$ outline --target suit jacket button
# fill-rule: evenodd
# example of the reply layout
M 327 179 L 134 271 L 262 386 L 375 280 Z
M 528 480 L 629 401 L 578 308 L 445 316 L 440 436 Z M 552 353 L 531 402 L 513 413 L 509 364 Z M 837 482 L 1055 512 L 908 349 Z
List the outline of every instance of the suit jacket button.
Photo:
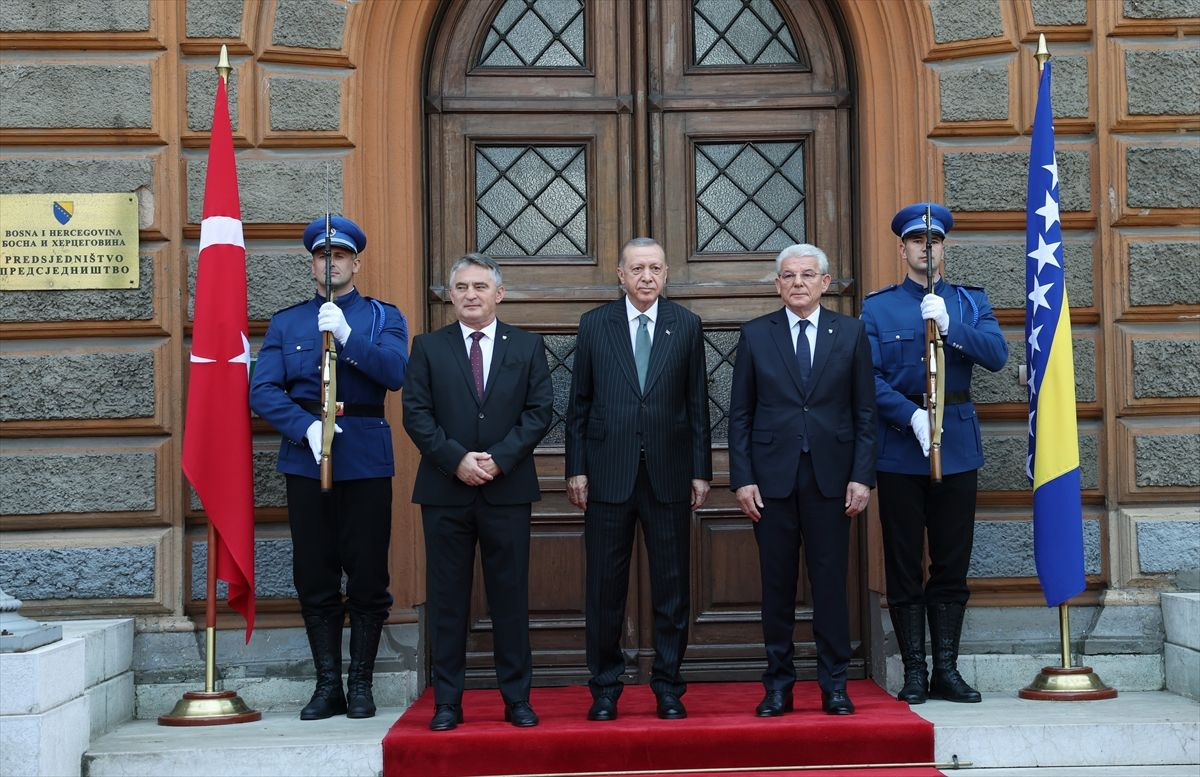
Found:
M 479 413 L 478 418 L 482 420 L 483 418 L 484 420 L 485 416 L 483 413 Z

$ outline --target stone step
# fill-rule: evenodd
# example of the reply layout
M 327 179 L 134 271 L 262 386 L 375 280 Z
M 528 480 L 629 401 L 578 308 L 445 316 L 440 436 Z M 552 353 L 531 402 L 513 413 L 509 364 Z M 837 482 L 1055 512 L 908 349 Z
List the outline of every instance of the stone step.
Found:
M 1185 593 L 1162 593 L 1161 600 L 1165 631 L 1164 652 L 1164 665 L 1165 683 L 1168 690 L 1195 699 L 1200 699 L 1200 593 L 1189 592 Z
M 297 713 L 309 700 L 314 690 L 315 679 L 309 677 L 244 677 L 216 683 L 216 690 L 234 690 L 250 708 L 263 712 Z M 159 716 L 170 712 L 186 691 L 202 691 L 203 681 L 190 683 L 150 683 L 136 685 L 136 719 L 156 720 Z M 417 673 L 413 671 L 375 672 L 373 683 L 373 694 L 377 705 L 404 710 L 417 698 L 418 680 Z
M 1055 767 L 1037 771 L 1036 777 L 1117 777 L 1171 777 L 1195 774 L 1200 766 L 1200 703 L 1169 693 L 1161 692 L 1123 693 L 1115 699 L 1097 702 L 1027 702 L 1012 695 L 990 694 L 978 705 L 929 702 L 912 710 L 935 723 L 935 758 L 948 762 L 955 755 L 979 768 L 981 777 L 1032 777 L 1031 767 Z M 84 773 L 92 777 L 224 775 L 380 775 L 382 768 L 382 738 L 402 710 L 381 708 L 376 718 L 352 721 L 341 716 L 324 721 L 299 721 L 295 713 L 265 713 L 261 722 L 227 726 L 179 728 L 160 727 L 151 721 L 133 721 L 94 742 L 84 756 Z
M 1090 767 L 1172 765 L 1200 766 L 1200 703 L 1168 692 L 1121 692 L 1116 699 L 1093 701 L 1031 701 L 1018 698 L 1015 693 L 986 695 L 980 704 L 958 704 L 934 700 L 912 707 L 913 711 L 935 724 L 935 760 L 946 762 L 955 756 L 972 762 L 973 768 Z
M 967 654 L 959 656 L 958 667 L 964 679 L 982 693 L 1013 693 L 1031 683 L 1044 666 L 1061 666 L 1061 654 Z M 1164 669 L 1163 656 L 1158 654 L 1122 654 L 1118 655 L 1074 655 L 1073 666 L 1090 666 L 1105 684 L 1122 692 L 1158 691 L 1164 688 Z M 903 666 L 898 654 L 886 658 L 886 688 L 891 693 L 897 693 L 903 683 Z M 927 658 L 927 665 L 931 665 L 931 659 Z

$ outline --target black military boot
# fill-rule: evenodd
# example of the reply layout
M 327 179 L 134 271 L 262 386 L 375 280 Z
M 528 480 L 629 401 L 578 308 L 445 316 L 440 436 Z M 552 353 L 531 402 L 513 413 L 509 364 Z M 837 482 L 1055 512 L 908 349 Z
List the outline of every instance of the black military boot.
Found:
M 308 704 L 302 710 L 299 717 L 303 720 L 318 720 L 345 713 L 347 708 L 342 684 L 341 667 L 341 642 L 343 614 L 340 609 L 335 613 L 324 615 L 305 615 L 304 619 L 317 676 L 316 689 Z
M 889 611 L 904 668 L 904 685 L 897 695 L 899 700 L 912 704 L 920 704 L 926 702 L 929 692 L 929 684 L 925 656 L 925 609 L 922 604 L 912 605 L 889 606 Z
M 377 709 L 372 696 L 373 674 L 384 618 L 378 616 L 359 613 L 351 610 L 350 662 L 347 681 L 347 718 L 369 718 L 375 715 Z
M 958 649 L 965 608 L 963 604 L 949 603 L 928 604 L 928 611 L 933 661 L 933 668 L 928 694 L 931 698 L 963 703 L 976 703 L 981 701 L 980 693 L 968 685 L 957 670 Z

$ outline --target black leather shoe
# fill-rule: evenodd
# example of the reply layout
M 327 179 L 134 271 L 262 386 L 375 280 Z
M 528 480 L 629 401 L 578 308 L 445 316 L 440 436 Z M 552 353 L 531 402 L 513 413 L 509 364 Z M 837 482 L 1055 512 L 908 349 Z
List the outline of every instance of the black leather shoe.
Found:
M 537 715 L 528 701 L 516 701 L 506 705 L 504 716 L 505 722 L 510 722 L 517 727 L 532 727 L 538 725 L 539 719 Z
M 595 698 L 587 714 L 587 719 L 594 721 L 608 721 L 617 719 L 618 716 L 616 699 L 602 696 Z
M 463 722 L 463 715 L 461 706 L 454 704 L 436 704 L 435 713 L 428 727 L 434 731 L 445 731 L 454 729 L 459 724 Z
M 755 710 L 755 715 L 759 717 L 777 717 L 793 710 L 793 695 L 791 691 L 775 690 L 767 690 L 762 701 L 758 705 Z
M 687 717 L 686 709 L 680 699 L 675 694 L 665 693 L 657 697 L 657 716 L 661 719 L 682 719 Z
M 854 713 L 854 706 L 847 693 L 844 689 L 836 689 L 828 693 L 822 692 L 822 708 L 827 714 L 834 715 L 850 715 Z

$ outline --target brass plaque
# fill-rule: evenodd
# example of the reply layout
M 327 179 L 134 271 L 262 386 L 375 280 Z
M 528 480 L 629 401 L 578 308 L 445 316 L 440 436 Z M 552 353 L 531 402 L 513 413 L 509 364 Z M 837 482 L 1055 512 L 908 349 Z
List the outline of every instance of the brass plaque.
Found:
M 0 290 L 130 289 L 139 287 L 139 242 L 137 197 L 130 193 L 77 193 L 73 194 L 0 194 Z

